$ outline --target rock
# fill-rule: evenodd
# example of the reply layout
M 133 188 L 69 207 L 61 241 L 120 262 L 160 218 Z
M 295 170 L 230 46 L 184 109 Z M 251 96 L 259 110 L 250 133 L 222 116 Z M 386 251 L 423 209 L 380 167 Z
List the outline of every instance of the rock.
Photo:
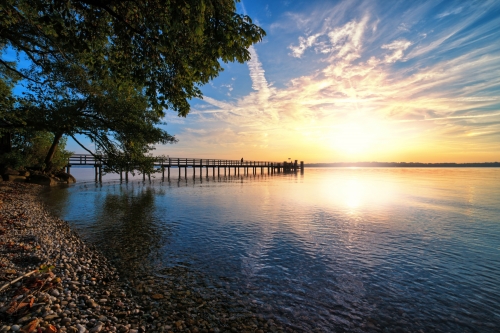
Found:
M 4 180 L 14 182 L 26 182 L 26 178 L 27 179 L 25 176 L 13 175 L 4 175 Z
M 63 172 L 59 172 L 55 175 L 61 180 L 69 184 L 76 183 L 76 179 L 70 174 Z
M 96 333 L 101 331 L 103 327 L 104 326 L 102 322 L 97 322 L 95 326 L 91 329 L 88 331 L 91 333 Z
M 50 314 L 44 317 L 45 322 L 46 321 L 49 321 L 60 317 L 56 314 Z
M 30 320 L 31 319 L 31 315 L 28 315 L 23 317 L 19 319 L 18 319 L 17 323 L 21 324 L 26 322 Z
M 77 323 L 76 327 L 78 331 L 78 333 L 85 333 L 86 331 L 86 329 L 84 325 L 78 324 Z
M 52 289 L 50 292 L 51 295 L 57 297 L 61 294 L 60 293 L 58 289 Z
M 11 328 L 12 331 L 16 332 L 20 330 L 20 326 L 18 325 L 13 325 Z
M 164 297 L 164 295 L 160 294 L 155 294 L 151 296 L 152 298 L 157 300 L 159 299 L 163 299 Z
M 64 317 L 61 321 L 61 324 L 64 325 L 68 324 L 66 323 L 71 323 L 71 319 L 67 317 L 65 319 Z
M 48 186 L 54 186 L 58 184 L 55 179 L 52 178 L 47 175 L 46 175 L 40 174 L 42 175 L 33 175 L 29 177 L 28 182 L 31 183 Z

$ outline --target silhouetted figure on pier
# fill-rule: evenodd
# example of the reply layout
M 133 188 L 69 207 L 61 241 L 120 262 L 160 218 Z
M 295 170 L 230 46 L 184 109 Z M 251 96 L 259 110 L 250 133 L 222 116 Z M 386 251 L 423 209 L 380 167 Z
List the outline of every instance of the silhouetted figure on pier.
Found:
M 243 156 L 241 159 L 241 164 L 243 164 Z

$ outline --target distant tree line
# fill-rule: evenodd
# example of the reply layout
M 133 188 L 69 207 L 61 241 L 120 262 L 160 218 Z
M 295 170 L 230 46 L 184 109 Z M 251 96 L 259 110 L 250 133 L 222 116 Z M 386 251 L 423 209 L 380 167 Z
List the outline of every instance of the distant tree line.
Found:
M 203 97 L 199 87 L 216 77 L 223 70 L 222 62 L 244 62 L 250 59 L 249 47 L 263 38 L 266 33 L 247 16 L 236 13 L 236 0 L 157 0 L 145 1 L 123 0 L 2 0 L 0 7 L 0 118 L 0 137 L 9 133 L 12 138 L 12 150 L 0 155 L 0 164 L 31 165 L 29 158 L 22 160 L 30 151 L 30 146 L 36 146 L 45 152 L 43 160 L 34 163 L 47 172 L 60 166 L 56 156 L 64 156 L 64 138 L 71 137 L 92 155 L 96 154 L 79 142 L 78 137 L 82 135 L 90 139 L 108 158 L 109 167 L 122 169 L 129 165 L 150 164 L 150 153 L 156 144 L 174 143 L 178 140 L 162 128 L 165 111 L 169 109 L 184 117 L 190 112 L 189 99 Z M 22 87 L 22 95 L 13 95 L 12 90 L 16 85 Z M 17 61 L 8 61 L 7 51 L 16 53 Z M 28 66 L 19 67 L 21 59 L 27 59 Z M 43 147 L 36 140 L 43 137 Z

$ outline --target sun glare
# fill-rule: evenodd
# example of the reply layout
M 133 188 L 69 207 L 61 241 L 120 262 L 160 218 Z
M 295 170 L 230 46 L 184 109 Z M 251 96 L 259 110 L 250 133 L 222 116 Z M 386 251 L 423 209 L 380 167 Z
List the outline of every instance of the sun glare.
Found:
M 346 123 L 337 128 L 333 134 L 333 139 L 335 148 L 345 153 L 352 155 L 362 154 L 368 151 L 376 139 L 376 133 L 368 126 L 356 123 Z

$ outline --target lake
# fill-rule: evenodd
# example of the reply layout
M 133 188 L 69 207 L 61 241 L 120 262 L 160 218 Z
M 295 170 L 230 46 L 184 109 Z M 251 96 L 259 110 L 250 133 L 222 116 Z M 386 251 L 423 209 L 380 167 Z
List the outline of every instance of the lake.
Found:
M 276 318 L 298 331 L 407 332 L 496 332 L 500 326 L 500 168 L 306 168 L 305 173 L 212 178 L 143 182 L 141 177 L 124 184 L 114 181 L 116 175 L 107 177 L 106 183 L 80 182 L 65 189 L 54 189 L 48 192 L 46 198 L 52 209 L 75 228 L 84 238 L 98 246 L 124 271 L 145 269 L 159 272 L 166 267 L 180 267 L 191 270 L 203 279 L 203 284 L 245 304 L 252 304 L 254 311 Z M 71 169 L 78 180 L 93 180 L 93 169 Z

